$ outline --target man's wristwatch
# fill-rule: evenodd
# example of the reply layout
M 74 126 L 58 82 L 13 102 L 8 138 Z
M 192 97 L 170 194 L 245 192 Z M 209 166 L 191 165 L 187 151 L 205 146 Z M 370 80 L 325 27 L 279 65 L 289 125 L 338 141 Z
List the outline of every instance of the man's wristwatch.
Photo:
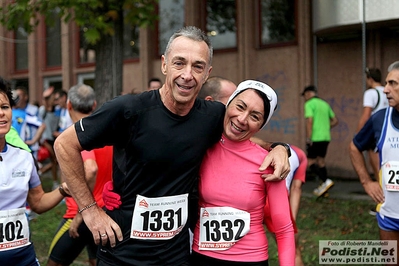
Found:
M 271 144 L 270 148 L 272 149 L 279 145 L 284 146 L 286 148 L 288 156 L 289 157 L 291 156 L 291 152 L 290 147 L 287 143 L 281 142 L 275 142 Z
M 60 193 L 63 197 L 70 197 L 72 196 L 68 194 L 64 189 L 62 184 L 60 184 L 58 188 Z

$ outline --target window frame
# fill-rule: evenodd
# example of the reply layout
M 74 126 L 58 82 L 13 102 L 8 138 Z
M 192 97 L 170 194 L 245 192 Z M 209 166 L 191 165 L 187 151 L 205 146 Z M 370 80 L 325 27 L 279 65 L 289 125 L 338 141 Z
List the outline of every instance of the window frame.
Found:
M 141 48 L 139 45 L 139 53 L 137 57 L 133 57 L 125 58 L 123 55 L 123 63 L 128 63 L 139 62 L 140 60 L 140 54 L 142 51 L 141 52 Z M 138 29 L 138 33 L 139 37 L 137 41 L 139 44 L 140 42 L 140 26 Z M 125 22 L 124 26 L 124 30 L 127 25 Z M 125 41 L 124 39 L 123 42 Z
M 51 82 L 61 82 L 61 88 L 62 90 L 63 78 L 62 80 L 62 75 L 53 75 L 51 76 L 43 76 L 43 89 L 44 87 L 43 91 L 49 87 Z
M 298 0 L 293 0 L 294 2 L 294 24 L 295 22 L 294 40 L 290 41 L 280 42 L 270 43 L 266 44 L 262 43 L 262 14 L 261 1 L 263 0 L 257 0 L 257 12 L 256 16 L 257 20 L 257 40 L 258 48 L 260 49 L 269 48 L 280 47 L 293 46 L 298 45 Z
M 62 25 L 62 20 L 63 19 L 59 18 L 60 26 L 60 37 L 59 35 L 60 41 L 60 64 L 58 65 L 50 66 L 48 65 L 47 48 L 48 48 L 47 41 L 47 25 L 45 19 L 43 18 L 42 22 L 42 27 L 43 37 L 44 41 L 42 45 L 40 45 L 40 46 L 43 51 L 43 58 L 44 56 L 43 64 L 43 68 L 45 71 L 58 70 L 62 69 L 62 35 L 61 31 Z
M 76 61 L 76 67 L 78 68 L 95 67 L 96 61 L 95 59 L 93 62 L 81 62 L 80 59 L 80 39 L 81 41 L 80 32 L 80 27 L 75 23 L 74 22 L 75 36 L 75 41 Z
M 235 18 L 236 29 L 235 36 L 236 42 L 235 47 L 223 48 L 217 48 L 213 47 L 214 54 L 215 53 L 223 53 L 234 52 L 238 51 L 238 43 L 239 41 L 238 36 L 239 28 L 238 17 L 237 4 L 237 0 L 234 0 L 235 4 L 235 11 L 236 9 Z M 204 9 L 203 12 L 204 16 L 203 21 L 203 28 L 204 28 L 206 33 L 208 34 L 207 29 L 207 17 L 208 19 L 207 5 L 208 1 L 213 1 L 211 0 L 207 0 L 205 4 L 204 2 L 203 9 Z M 211 37 L 210 40 L 212 40 Z
M 11 46 L 12 52 L 12 64 L 13 73 L 16 74 L 25 74 L 29 72 L 29 37 L 26 38 L 27 46 L 27 52 L 26 56 L 27 62 L 27 68 L 25 69 L 17 69 L 17 47 L 16 47 L 18 43 L 17 40 L 16 32 L 14 31 L 12 31 L 11 36 L 12 34 L 12 39 L 13 41 Z
M 84 84 L 88 85 L 92 86 L 89 84 L 84 83 L 84 80 L 93 80 L 93 84 L 95 81 L 95 72 L 93 71 L 94 72 L 77 73 L 76 78 L 77 76 L 77 83 L 80 84 Z M 95 91 L 95 87 L 93 86 L 92 87 Z
M 163 51 L 160 51 L 160 31 L 159 24 L 161 20 L 161 17 L 159 13 L 160 11 L 160 7 L 158 2 L 155 7 L 155 11 L 158 16 L 158 20 L 156 20 L 155 29 L 155 40 L 156 42 L 154 46 L 155 51 L 156 58 L 160 58 L 164 53 L 164 49 Z M 183 19 L 183 27 L 186 26 L 186 8 L 185 10 L 186 2 L 188 0 L 182 0 L 184 1 L 183 6 L 184 6 L 183 11 L 184 12 Z M 171 37 L 171 36 L 172 35 L 168 36 Z

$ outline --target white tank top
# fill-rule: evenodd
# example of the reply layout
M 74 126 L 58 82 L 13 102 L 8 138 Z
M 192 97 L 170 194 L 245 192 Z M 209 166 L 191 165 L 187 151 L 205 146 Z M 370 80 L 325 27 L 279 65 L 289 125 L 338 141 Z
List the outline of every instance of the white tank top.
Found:
M 389 107 L 386 111 L 382 130 L 380 138 L 377 144 L 380 152 L 380 160 L 381 164 L 380 171 L 380 184 L 382 188 L 385 199 L 384 203 L 378 205 L 377 208 L 382 216 L 387 216 L 393 218 L 399 219 L 399 143 L 399 129 L 394 126 L 392 122 L 392 112 L 393 108 Z
M 289 158 L 290 167 L 290 171 L 286 178 L 286 186 L 289 193 L 290 191 L 290 187 L 293 180 L 294 175 L 296 171 L 300 164 L 299 161 L 298 157 L 295 151 L 291 148 L 290 147 L 291 155 Z
M 377 104 L 373 110 L 372 113 L 373 114 L 380 110 L 388 107 L 389 105 L 388 99 L 387 98 L 384 92 L 383 93 L 384 87 L 382 86 L 378 86 L 374 88 L 377 92 L 378 96 L 378 100 Z

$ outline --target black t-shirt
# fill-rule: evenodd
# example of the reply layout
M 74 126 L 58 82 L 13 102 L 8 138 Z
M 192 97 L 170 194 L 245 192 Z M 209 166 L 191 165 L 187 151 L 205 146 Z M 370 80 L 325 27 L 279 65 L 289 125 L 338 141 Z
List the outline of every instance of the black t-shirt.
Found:
M 220 103 L 201 100 L 197 99 L 191 111 L 185 116 L 178 116 L 170 112 L 162 103 L 158 90 L 154 90 L 135 95 L 127 95 L 118 97 L 106 103 L 92 115 L 76 123 L 75 127 L 80 144 L 86 151 L 107 145 L 114 145 L 113 173 L 114 191 L 121 195 L 122 204 L 120 209 L 107 213 L 118 223 L 122 230 L 125 239 L 114 248 L 105 247 L 98 253 L 100 259 L 119 265 L 177 265 L 189 259 L 189 249 L 188 224 L 180 233 L 170 240 L 142 240 L 130 239 L 131 220 L 137 194 L 149 197 L 169 196 L 190 193 L 195 185 L 202 159 L 207 149 L 219 140 L 222 132 L 225 107 Z

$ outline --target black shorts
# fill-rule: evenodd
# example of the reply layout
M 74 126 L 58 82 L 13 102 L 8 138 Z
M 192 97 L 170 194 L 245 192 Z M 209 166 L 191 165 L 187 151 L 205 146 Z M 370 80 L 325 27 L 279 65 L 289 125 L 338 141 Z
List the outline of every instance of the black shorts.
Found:
M 373 143 L 369 143 L 367 146 L 367 149 L 365 150 L 369 151 L 370 150 L 374 152 L 376 148 L 376 143 L 375 142 L 371 142 Z
M 233 261 L 221 260 L 203 255 L 195 252 L 192 252 L 191 257 L 191 261 L 190 265 L 193 266 L 227 266 L 231 265 L 244 266 L 268 266 L 268 260 L 257 262 L 237 262 Z
M 86 246 L 87 250 L 89 259 L 96 259 L 97 248 L 98 248 L 94 241 L 91 231 L 90 231 L 83 221 L 78 228 L 79 238 L 73 238 L 69 236 L 69 230 L 72 219 L 66 219 L 64 218 L 61 222 L 59 227 L 51 244 L 49 252 L 50 253 L 49 258 L 55 262 L 59 264 L 66 265 L 70 265 L 79 255 Z
M 13 266 L 17 265 L 32 266 L 38 266 L 40 265 L 36 257 L 36 256 L 33 244 L 30 245 L 26 246 L 25 246 L 10 250 L 4 251 L 0 251 L 0 265 L 5 266 Z
M 320 142 L 313 142 L 312 145 L 307 146 L 307 158 L 314 159 L 315 159 L 318 157 L 320 157 L 325 158 L 327 151 L 327 150 L 329 143 L 328 141 L 324 141 Z

